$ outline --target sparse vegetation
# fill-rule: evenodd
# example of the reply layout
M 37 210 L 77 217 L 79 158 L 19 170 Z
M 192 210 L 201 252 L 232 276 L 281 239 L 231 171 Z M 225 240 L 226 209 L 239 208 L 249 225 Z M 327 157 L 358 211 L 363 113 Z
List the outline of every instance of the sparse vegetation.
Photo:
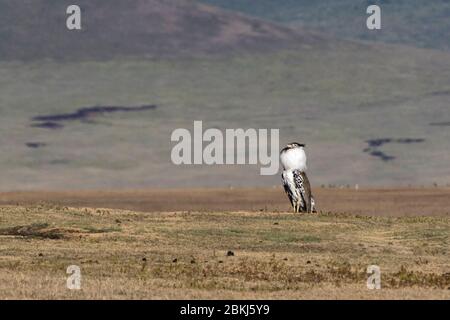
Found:
M 219 212 L 199 213 L 193 212 L 145 213 L 107 209 L 72 208 L 41 204 L 27 207 L 13 206 L 0 207 L 0 298 L 231 298 L 417 298 L 450 298 L 450 285 L 448 249 L 450 221 L 447 217 L 360 217 L 352 215 L 326 214 L 299 216 L 291 213 L 251 212 Z M 82 288 L 78 293 L 65 288 L 65 268 L 71 264 L 80 265 L 83 277 Z M 376 292 L 366 289 L 366 267 L 371 264 L 379 265 L 382 271 L 382 289 Z M 416 251 L 424 245 L 428 250 Z

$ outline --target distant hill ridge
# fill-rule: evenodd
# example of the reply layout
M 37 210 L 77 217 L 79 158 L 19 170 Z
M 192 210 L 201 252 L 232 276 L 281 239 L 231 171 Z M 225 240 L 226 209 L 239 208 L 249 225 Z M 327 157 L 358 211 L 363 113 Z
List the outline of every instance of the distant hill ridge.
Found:
M 284 26 L 280 26 L 255 18 L 251 18 L 190 0 L 114 0 L 102 1 L 80 0 L 76 2 L 82 9 L 82 30 L 69 31 L 66 27 L 66 9 L 74 1 L 66 0 L 27 0 L 23 1 L 3 0 L 0 4 L 0 60 L 66 59 L 71 60 L 95 60 L 108 59 L 120 56 L 145 56 L 152 57 L 223 53 L 242 51 L 258 52 L 283 48 L 295 45 L 310 45 L 320 41 L 320 36 L 312 33 L 295 31 Z
M 199 0 L 199 1 L 264 19 L 295 28 L 300 27 L 311 28 L 341 38 L 346 38 L 402 44 L 418 47 L 445 50 L 450 50 L 450 0 L 338 0 L 259 0 L 255 1 L 247 0 Z M 379 5 L 381 9 L 382 30 L 370 31 L 366 29 L 366 10 L 368 6 L 373 4 Z

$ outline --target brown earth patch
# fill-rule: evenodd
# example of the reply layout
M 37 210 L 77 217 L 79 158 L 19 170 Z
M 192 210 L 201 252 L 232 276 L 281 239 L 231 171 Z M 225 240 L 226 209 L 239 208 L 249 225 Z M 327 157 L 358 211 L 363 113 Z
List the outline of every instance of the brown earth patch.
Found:
M 281 187 L 275 188 L 197 189 L 157 189 L 113 191 L 85 191 L 51 192 L 44 191 L 32 192 L 14 192 L 0 193 L 0 205 L 32 205 L 40 203 L 49 203 L 62 206 L 104 208 L 130 210 L 147 212 L 188 211 L 263 211 L 286 212 L 291 211 L 290 205 Z M 319 211 L 326 213 L 343 213 L 357 215 L 396 216 L 450 216 L 450 188 L 394 188 L 362 189 L 358 190 L 347 188 L 315 188 L 314 193 Z

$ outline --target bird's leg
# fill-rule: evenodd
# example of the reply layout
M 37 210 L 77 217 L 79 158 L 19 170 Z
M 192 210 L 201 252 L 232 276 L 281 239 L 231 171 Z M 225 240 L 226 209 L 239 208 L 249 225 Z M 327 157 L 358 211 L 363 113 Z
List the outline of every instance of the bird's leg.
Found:
M 315 205 L 315 201 L 313 197 L 311 197 L 311 212 L 313 213 L 317 213 L 317 210 Z

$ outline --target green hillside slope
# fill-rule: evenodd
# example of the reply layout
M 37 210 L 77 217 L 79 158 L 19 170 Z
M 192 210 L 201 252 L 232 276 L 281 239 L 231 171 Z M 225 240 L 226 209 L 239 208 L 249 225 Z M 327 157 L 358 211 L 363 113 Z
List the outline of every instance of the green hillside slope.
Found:
M 21 189 L 106 188 L 163 186 L 264 185 L 279 184 L 279 176 L 260 177 L 258 166 L 174 166 L 170 159 L 171 146 L 170 135 L 177 127 L 192 130 L 194 120 L 203 120 L 205 128 L 280 128 L 281 144 L 293 141 L 307 142 L 308 147 L 310 179 L 314 185 L 327 184 L 391 185 L 448 183 L 450 137 L 448 112 L 450 103 L 450 55 L 426 50 L 412 51 L 404 48 L 367 46 L 349 43 L 337 46 L 331 51 L 314 48 L 300 52 L 286 51 L 270 54 L 176 60 L 117 60 L 105 62 L 45 63 L 0 62 L 0 152 L 1 190 Z M 36 120 L 53 115 L 81 115 L 85 115 L 70 121 L 58 121 L 63 127 L 39 126 Z M 129 107 L 155 105 L 148 109 L 98 113 L 85 111 L 94 106 L 122 106 Z
M 420 47 L 450 50 L 450 2 L 446 0 L 376 0 L 372 1 L 362 0 L 322 0 L 318 1 L 308 0 L 200 0 L 203 2 L 250 15 L 255 16 L 294 27 L 300 26 L 317 29 L 341 38 L 352 38 L 404 44 Z M 366 27 L 366 8 L 372 4 L 378 4 L 382 10 L 382 29 L 378 31 L 369 31 Z

